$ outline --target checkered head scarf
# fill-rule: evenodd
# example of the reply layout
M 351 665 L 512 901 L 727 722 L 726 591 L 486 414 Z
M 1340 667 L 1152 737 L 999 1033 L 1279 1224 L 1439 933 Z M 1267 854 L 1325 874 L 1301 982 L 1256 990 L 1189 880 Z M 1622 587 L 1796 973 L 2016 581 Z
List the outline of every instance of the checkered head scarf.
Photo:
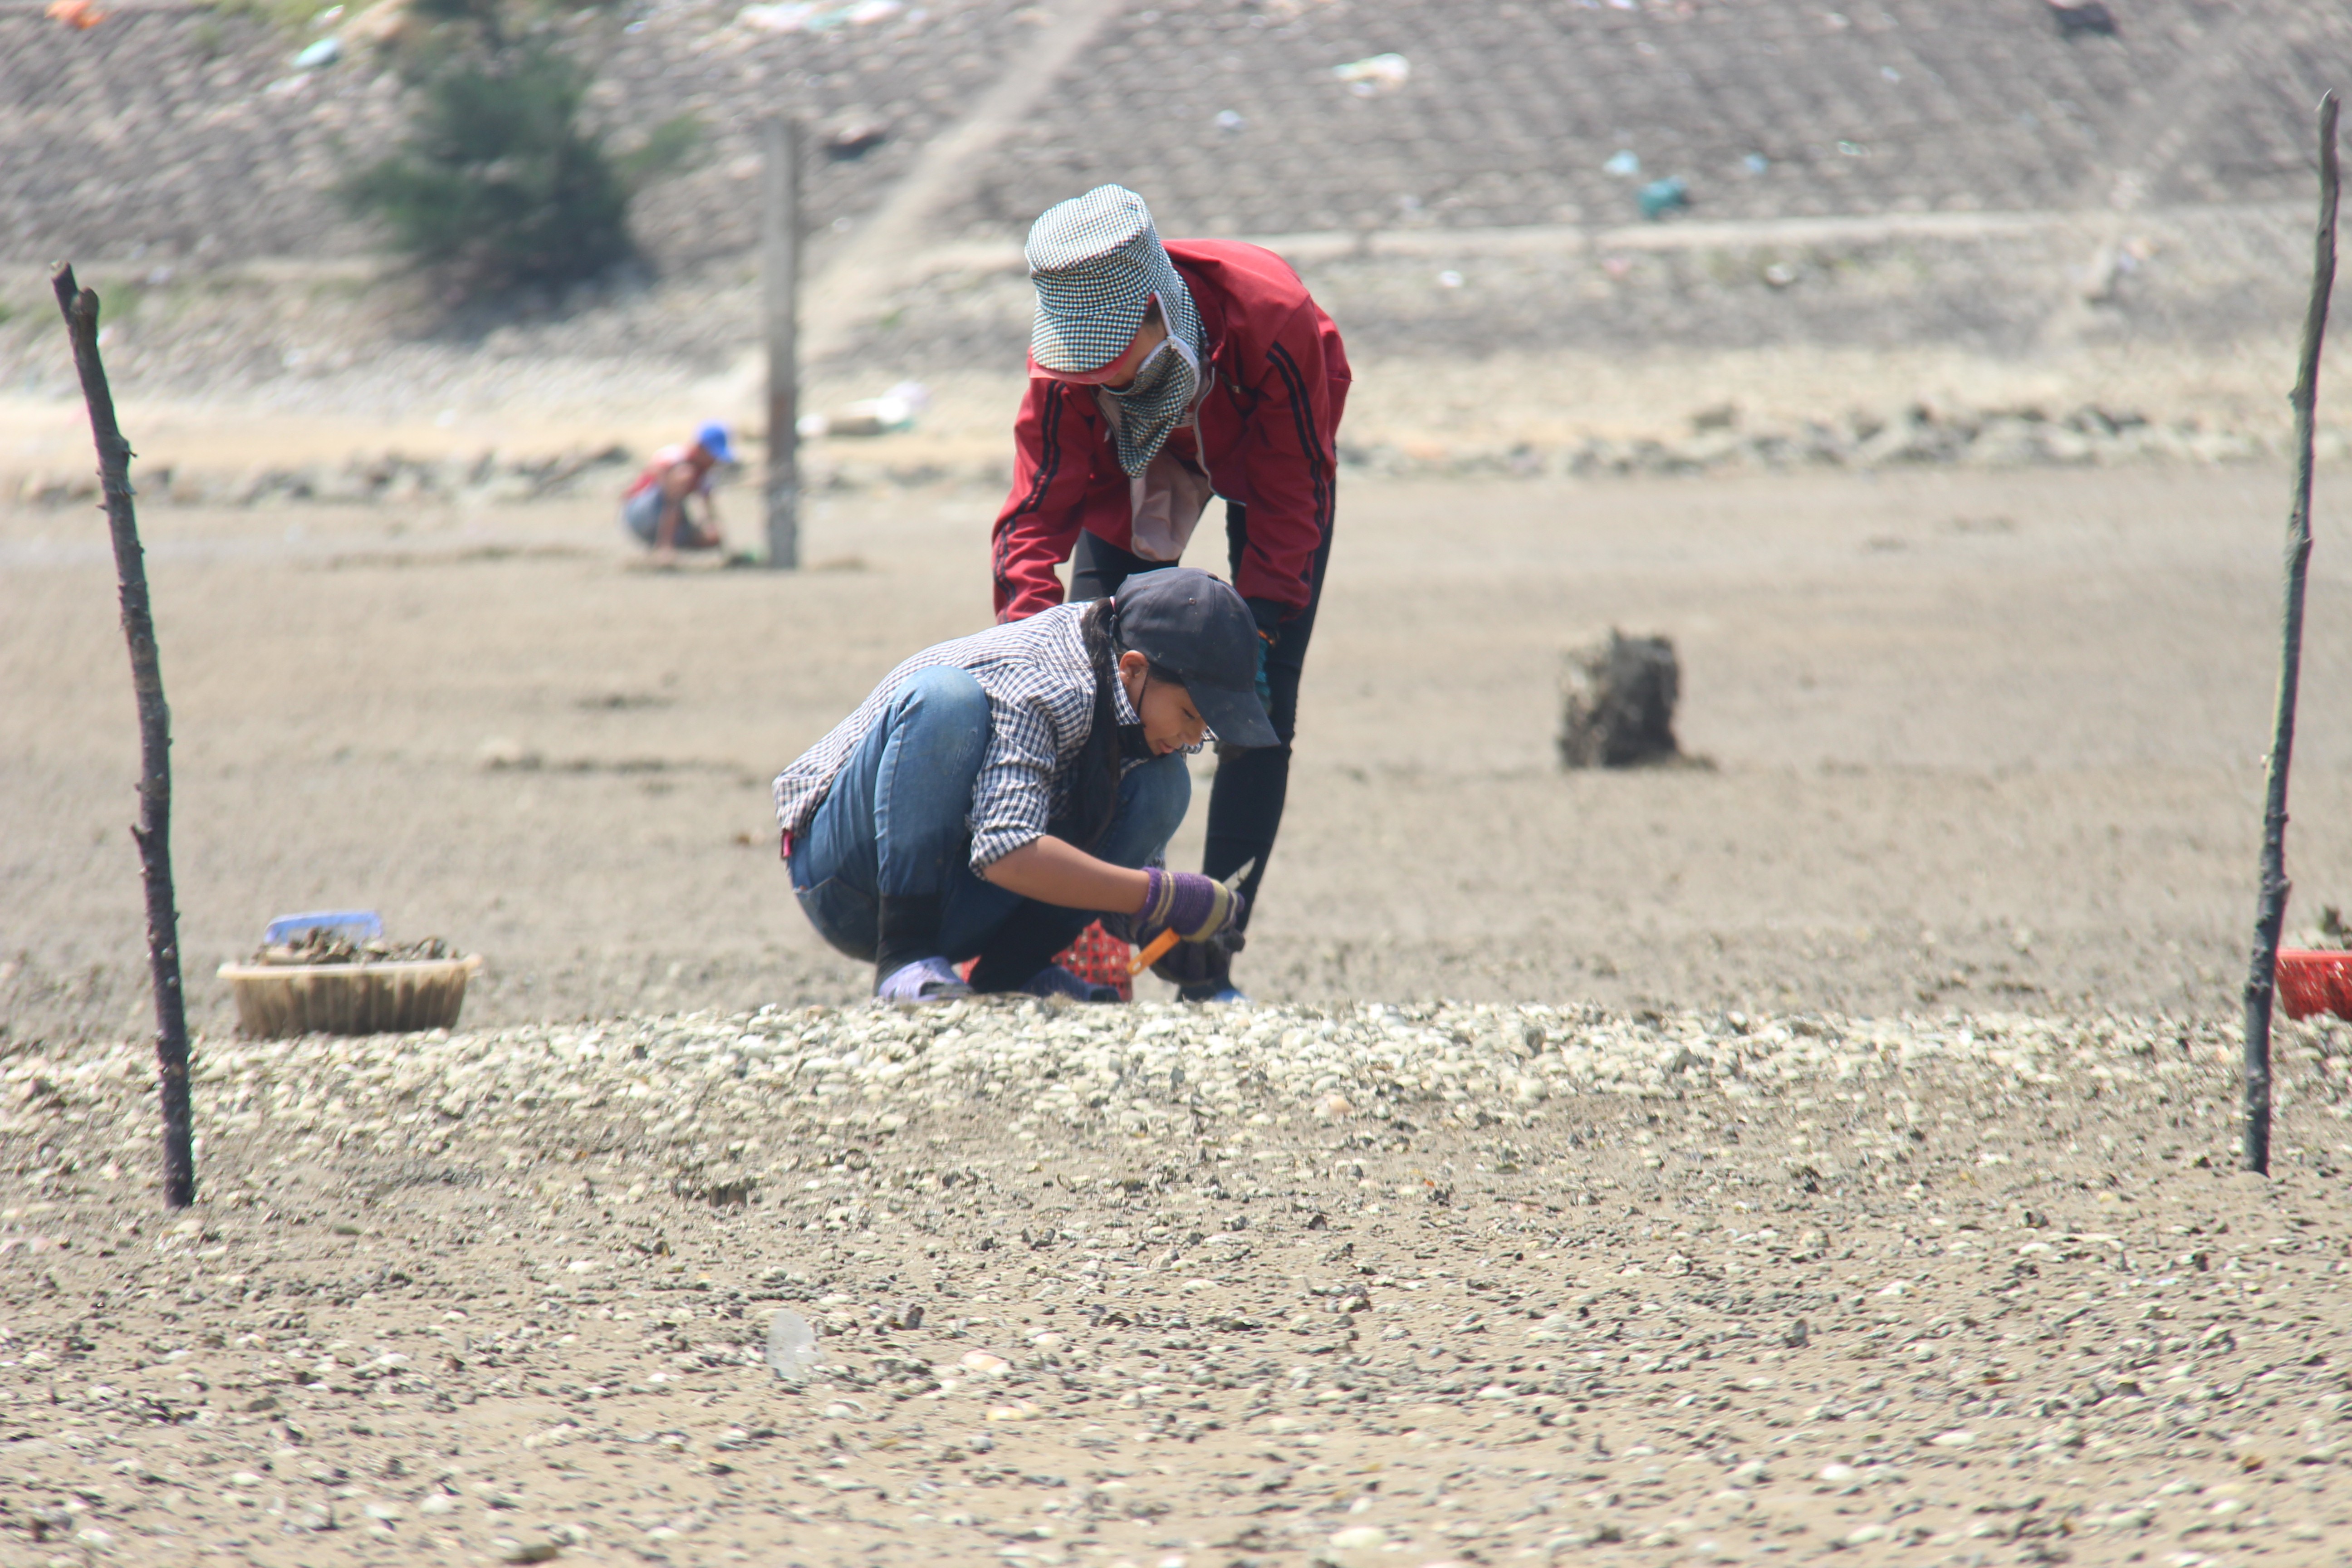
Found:
M 1033 224 L 1024 250 L 1037 297 L 1030 353 L 1036 365 L 1049 372 L 1091 374 L 1118 358 L 1132 343 L 1155 297 L 1170 331 L 1170 343 L 1153 354 L 1126 392 L 1099 389 L 1112 419 L 1118 458 L 1126 473 L 1140 475 L 1174 429 L 1187 421 L 1200 392 L 1207 343 L 1192 300 L 1157 234 L 1143 197 L 1121 186 L 1108 184 L 1050 208 Z

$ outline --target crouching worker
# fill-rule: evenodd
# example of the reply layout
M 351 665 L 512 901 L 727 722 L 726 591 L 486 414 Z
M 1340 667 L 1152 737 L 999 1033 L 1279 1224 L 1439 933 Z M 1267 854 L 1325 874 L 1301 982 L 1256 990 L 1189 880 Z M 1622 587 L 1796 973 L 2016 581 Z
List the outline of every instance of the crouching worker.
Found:
M 1115 997 L 1049 962 L 1096 919 L 1141 943 L 1170 929 L 1195 943 L 1235 931 L 1243 900 L 1210 878 L 1157 866 L 1191 799 L 1186 757 L 1208 737 L 1240 747 L 1273 746 L 1276 739 L 1254 689 L 1259 640 L 1252 611 L 1231 587 L 1201 571 L 1175 568 L 1131 576 L 1113 596 L 1061 606 L 925 650 L 897 667 L 851 716 L 776 779 L 775 798 L 794 891 L 814 927 L 840 952 L 874 962 L 878 999 L 913 1004 L 1007 990 L 1105 1001 Z M 976 958 L 967 984 L 955 966 Z

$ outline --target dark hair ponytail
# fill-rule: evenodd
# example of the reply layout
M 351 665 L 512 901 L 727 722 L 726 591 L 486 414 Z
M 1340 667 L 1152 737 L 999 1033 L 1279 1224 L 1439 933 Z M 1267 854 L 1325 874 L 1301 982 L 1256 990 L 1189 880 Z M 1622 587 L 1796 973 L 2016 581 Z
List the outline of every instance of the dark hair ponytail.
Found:
M 1092 602 L 1081 616 L 1081 638 L 1094 673 L 1095 687 L 1089 731 L 1071 775 L 1067 797 L 1048 826 L 1049 833 L 1091 853 L 1099 844 L 1116 814 L 1122 757 L 1114 693 L 1119 656 L 1115 598 L 1104 597 Z

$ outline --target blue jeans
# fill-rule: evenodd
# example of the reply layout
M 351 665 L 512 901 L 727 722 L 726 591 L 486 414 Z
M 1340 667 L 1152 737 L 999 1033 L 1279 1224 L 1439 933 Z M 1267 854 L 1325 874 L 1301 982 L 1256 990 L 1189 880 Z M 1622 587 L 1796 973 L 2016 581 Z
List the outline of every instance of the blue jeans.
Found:
M 844 954 L 871 962 L 877 954 L 878 897 L 938 895 L 943 900 L 940 952 L 955 962 L 981 955 L 1017 916 L 1030 943 L 1067 929 L 1044 953 L 1056 952 L 1097 917 L 1097 912 L 1043 905 L 982 879 L 970 868 L 969 816 L 975 780 L 991 739 L 992 719 L 987 697 L 969 671 L 935 667 L 908 678 L 845 763 L 815 815 L 794 843 L 789 868 L 799 903 L 820 934 Z M 1135 869 L 1162 851 L 1189 807 L 1190 778 L 1184 755 L 1174 752 L 1127 771 L 1113 819 L 1094 852 L 1100 859 Z

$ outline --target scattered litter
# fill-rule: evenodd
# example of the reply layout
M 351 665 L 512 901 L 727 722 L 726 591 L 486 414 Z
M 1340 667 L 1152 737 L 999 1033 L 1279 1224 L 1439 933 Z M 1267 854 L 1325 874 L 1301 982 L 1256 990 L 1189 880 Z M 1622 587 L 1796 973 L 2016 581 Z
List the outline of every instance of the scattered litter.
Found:
M 757 29 L 777 33 L 817 33 L 845 26 L 866 26 L 897 16 L 906 9 L 903 0 L 858 0 L 853 4 L 823 4 L 811 0 L 789 0 L 785 3 L 751 5 L 738 13 L 737 21 Z
M 1841 140 L 1836 143 L 1837 151 L 1843 155 L 1853 157 L 1862 157 L 1869 155 L 1867 148 L 1861 144 L 1846 140 Z
M 328 37 L 319 39 L 307 46 L 295 56 L 292 63 L 299 69 L 307 70 L 320 68 L 335 63 L 341 58 L 342 47 L 339 37 Z
M 1897 69 L 1890 66 L 1884 66 L 1879 69 L 1882 78 L 1891 83 L 1900 83 L 1903 79 L 1901 72 Z
M 782 1309 L 772 1319 L 766 1352 L 766 1362 L 778 1378 L 796 1385 L 805 1381 L 811 1370 L 823 1361 L 814 1330 L 800 1313 Z
M 852 402 L 835 415 L 815 414 L 802 416 L 796 426 L 803 438 L 835 437 L 866 437 L 910 430 L 931 400 L 928 387 L 919 382 L 909 381 L 898 383 L 878 396 Z
M 1447 269 L 1438 273 L 1436 280 L 1441 287 L 1450 289 L 1454 289 L 1462 288 L 1465 280 L 1463 274 L 1456 270 Z
M 109 14 L 96 9 L 91 0 L 52 0 L 44 16 L 75 30 L 89 30 L 105 19 Z
M 1767 285 L 1776 289 L 1787 289 L 1797 281 L 1799 274 L 1795 268 L 1784 262 L 1772 262 L 1763 268 L 1762 277 Z
M 1236 132 L 1245 127 L 1247 121 L 1242 114 L 1231 109 L 1227 109 L 1219 111 L 1213 118 L 1213 122 L 1219 129 L 1227 132 Z
M 890 130 L 888 122 L 877 116 L 862 111 L 852 111 L 835 118 L 824 131 L 821 144 L 827 160 L 837 163 L 856 161 L 887 140 Z
M 782 33 L 806 31 L 810 18 L 821 8 L 815 4 L 768 4 L 749 5 L 738 13 L 737 22 L 761 30 Z
M 1634 152 L 1622 148 L 1601 164 L 1603 172 L 1615 176 L 1631 178 L 1641 173 L 1641 161 Z
M 1686 183 L 1679 176 L 1669 176 L 1643 184 L 1637 193 L 1637 204 L 1643 218 L 1658 222 L 1670 213 L 1688 209 L 1691 202 Z
M 2084 35 L 2113 37 L 2118 32 L 2115 16 L 2102 0 L 2047 0 L 2053 19 L 2063 37 L 2071 38 Z
M 1769 158 L 1759 153 L 1751 152 L 1743 157 L 1743 165 L 1748 174 L 1759 176 L 1769 171 Z
M 1409 60 L 1400 54 L 1384 53 L 1333 67 L 1332 74 L 1358 95 L 1368 97 L 1399 89 L 1408 81 L 1411 72 Z

